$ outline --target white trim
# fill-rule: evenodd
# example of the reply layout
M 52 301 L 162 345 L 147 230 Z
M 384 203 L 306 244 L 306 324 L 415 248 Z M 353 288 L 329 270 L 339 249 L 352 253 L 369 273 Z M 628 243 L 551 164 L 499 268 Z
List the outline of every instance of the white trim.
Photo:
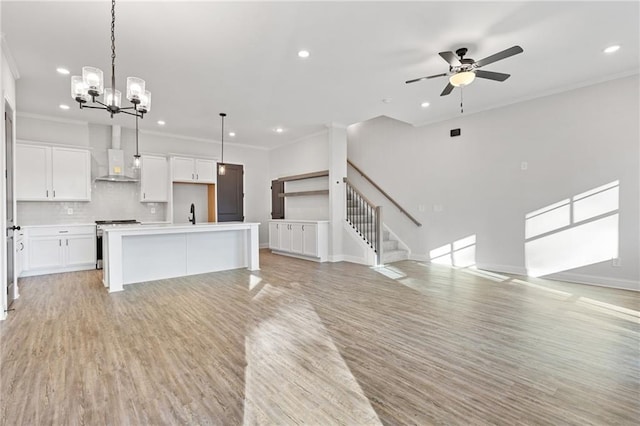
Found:
M 331 123 L 326 123 L 325 126 L 327 129 L 334 128 L 347 129 L 348 125 L 336 122 L 329 122 Z M 353 124 L 355 124 L 354 122 Z
M 328 136 L 328 129 L 327 129 L 320 131 L 304 136 L 298 138 L 291 141 L 285 142 L 284 143 L 271 148 L 266 149 L 269 151 L 280 148 L 295 144 L 304 141 L 313 137 L 319 136 L 323 134 L 327 134 Z
M 223 143 L 215 139 L 209 139 L 197 137 L 168 133 L 161 132 L 150 130 L 140 129 L 139 132 L 141 134 L 146 134 L 156 136 L 179 139 L 193 141 L 197 142 L 217 144 L 221 145 Z M 231 146 L 251 149 L 255 149 L 263 151 L 267 151 L 270 149 L 265 147 L 253 145 L 237 143 L 233 143 L 227 142 Z
M 303 260 L 313 261 L 318 263 L 322 262 L 321 258 L 317 257 L 306 256 L 294 253 L 276 250 L 277 249 L 271 249 L 271 253 L 290 257 L 297 258 Z
M 527 276 L 527 272 L 524 267 L 520 267 L 508 265 L 489 264 L 483 263 L 477 263 L 476 265 L 477 269 L 490 271 L 491 272 L 499 272 L 523 276 Z
M 53 147 L 86 151 L 92 151 L 94 147 L 82 145 L 70 145 L 66 144 L 54 143 L 43 141 L 36 141 L 20 139 L 15 139 L 16 145 L 33 145 L 40 146 Z
M 407 251 L 407 253 L 410 259 L 412 252 L 411 248 L 398 237 L 387 225 L 383 223 L 383 232 L 385 230 L 389 232 L 389 240 L 394 240 L 398 242 L 398 245 L 400 249 Z M 383 221 L 384 219 L 384 209 L 383 211 Z M 383 248 L 383 256 L 385 252 Z M 384 242 L 384 237 L 383 239 L 383 244 Z
M 82 265 L 66 267 L 58 267 L 38 269 L 29 270 L 25 270 L 21 273 L 20 278 L 25 277 L 44 275 L 51 274 L 59 273 L 72 272 L 86 270 L 92 270 L 96 268 L 95 263 Z
M 259 249 L 268 249 L 269 247 L 269 243 L 260 243 L 259 245 Z
M 76 120 L 45 115 L 26 112 L 17 112 L 16 114 L 18 118 L 28 118 L 41 120 L 54 122 L 68 124 L 84 125 L 88 126 L 90 124 L 88 121 Z M 109 127 L 111 126 L 105 125 Z
M 375 267 L 375 265 L 372 265 L 361 258 L 356 257 L 354 256 L 344 255 L 342 260 L 343 261 L 358 264 L 370 267 Z
M 480 113 L 496 109 L 537 99 L 555 95 L 610 81 L 624 78 L 640 74 L 640 69 L 634 69 L 600 78 L 585 81 L 560 88 L 553 89 L 537 93 L 529 96 L 525 96 L 505 102 L 497 104 L 473 111 L 468 112 L 465 110 L 465 116 L 469 116 Z M 386 115 L 385 116 L 395 120 L 407 123 L 415 127 L 420 127 L 460 119 L 458 112 L 452 114 L 417 123 L 412 123 Z
M 14 58 L 8 46 L 4 32 L 1 35 L 1 44 L 2 52 L 4 55 L 7 62 L 8 67 L 12 74 L 14 80 L 18 80 L 20 77 L 20 73 Z M 14 111 L 15 114 L 15 108 Z
M 539 278 L 564 281 L 595 286 L 620 289 L 635 291 L 640 292 L 640 281 L 635 281 L 631 280 L 605 277 L 591 275 L 579 274 L 568 272 L 562 272 L 548 275 Z

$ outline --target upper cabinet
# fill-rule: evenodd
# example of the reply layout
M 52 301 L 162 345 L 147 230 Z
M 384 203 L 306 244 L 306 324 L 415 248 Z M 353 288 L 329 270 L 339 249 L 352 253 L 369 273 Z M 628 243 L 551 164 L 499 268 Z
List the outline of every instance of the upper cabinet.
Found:
M 147 155 L 142 155 L 140 179 L 141 184 L 140 199 L 141 202 L 168 202 L 169 174 L 168 164 L 166 158 L 161 156 Z
M 91 201 L 91 158 L 89 150 L 69 148 L 22 144 L 16 144 L 16 197 L 18 201 Z
M 216 183 L 216 164 L 215 160 L 183 157 L 172 157 L 172 181 L 177 182 L 200 183 Z

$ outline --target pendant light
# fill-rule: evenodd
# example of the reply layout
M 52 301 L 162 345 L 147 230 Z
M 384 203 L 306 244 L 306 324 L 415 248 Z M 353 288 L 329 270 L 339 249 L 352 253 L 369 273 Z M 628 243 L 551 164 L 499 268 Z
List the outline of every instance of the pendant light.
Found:
M 141 166 L 141 157 L 139 154 L 139 134 L 138 121 L 138 117 L 136 114 L 136 131 L 135 135 L 136 149 L 134 157 L 133 168 L 138 170 Z
M 220 113 L 221 120 L 222 124 L 221 131 L 221 146 L 222 144 L 221 153 L 221 160 L 219 164 L 218 162 L 218 175 L 222 175 L 221 176 L 226 174 L 226 167 L 224 161 L 224 118 L 226 117 L 226 113 Z

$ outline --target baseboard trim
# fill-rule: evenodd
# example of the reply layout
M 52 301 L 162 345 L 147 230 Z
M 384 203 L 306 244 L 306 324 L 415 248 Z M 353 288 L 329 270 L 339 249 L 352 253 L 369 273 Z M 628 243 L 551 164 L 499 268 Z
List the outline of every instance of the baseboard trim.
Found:
M 640 281 L 612 278 L 566 272 L 561 272 L 555 274 L 547 275 L 541 278 L 556 280 L 566 281 L 580 284 L 584 284 L 610 288 L 635 291 L 640 293 Z
M 410 254 L 408 257 L 409 261 L 410 260 L 422 262 L 428 262 L 429 260 L 428 256 L 427 255 L 417 254 Z
M 613 278 L 591 275 L 571 273 L 572 272 L 558 272 L 560 273 L 551 274 L 539 277 L 546 279 L 582 284 L 611 288 L 626 290 L 636 291 L 640 292 L 640 282 L 631 280 Z M 483 264 L 476 264 L 477 269 L 510 274 L 528 276 L 526 268 L 507 265 Z
M 262 249 L 269 248 L 269 243 L 260 243 L 259 245 L 259 249 Z
M 41 275 L 62 273 L 96 269 L 95 263 L 91 264 L 71 267 L 57 268 L 51 268 L 35 270 L 23 270 L 20 276 L 20 278 L 24 277 L 37 276 Z
M 353 256 L 344 255 L 342 258 L 343 261 L 362 265 L 369 266 L 375 266 L 370 264 L 365 260 L 365 259 Z
M 477 269 L 490 271 L 491 272 L 499 272 L 517 275 L 527 276 L 527 272 L 525 268 L 508 265 L 489 264 L 483 263 L 485 264 L 476 264 Z

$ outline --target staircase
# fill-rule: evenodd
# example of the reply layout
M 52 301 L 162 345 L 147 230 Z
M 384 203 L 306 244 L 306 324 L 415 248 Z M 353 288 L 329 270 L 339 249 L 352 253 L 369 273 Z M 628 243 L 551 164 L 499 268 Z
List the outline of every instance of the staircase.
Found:
M 385 264 L 408 259 L 408 251 L 399 247 L 399 241 L 393 239 L 391 234 L 388 230 L 384 229 L 382 222 L 378 220 L 381 214 L 381 208 L 375 206 L 368 200 L 356 189 L 347 182 L 347 221 L 351 226 L 376 253 L 379 264 Z M 379 234 L 382 234 L 382 244 L 378 247 L 377 240 Z

